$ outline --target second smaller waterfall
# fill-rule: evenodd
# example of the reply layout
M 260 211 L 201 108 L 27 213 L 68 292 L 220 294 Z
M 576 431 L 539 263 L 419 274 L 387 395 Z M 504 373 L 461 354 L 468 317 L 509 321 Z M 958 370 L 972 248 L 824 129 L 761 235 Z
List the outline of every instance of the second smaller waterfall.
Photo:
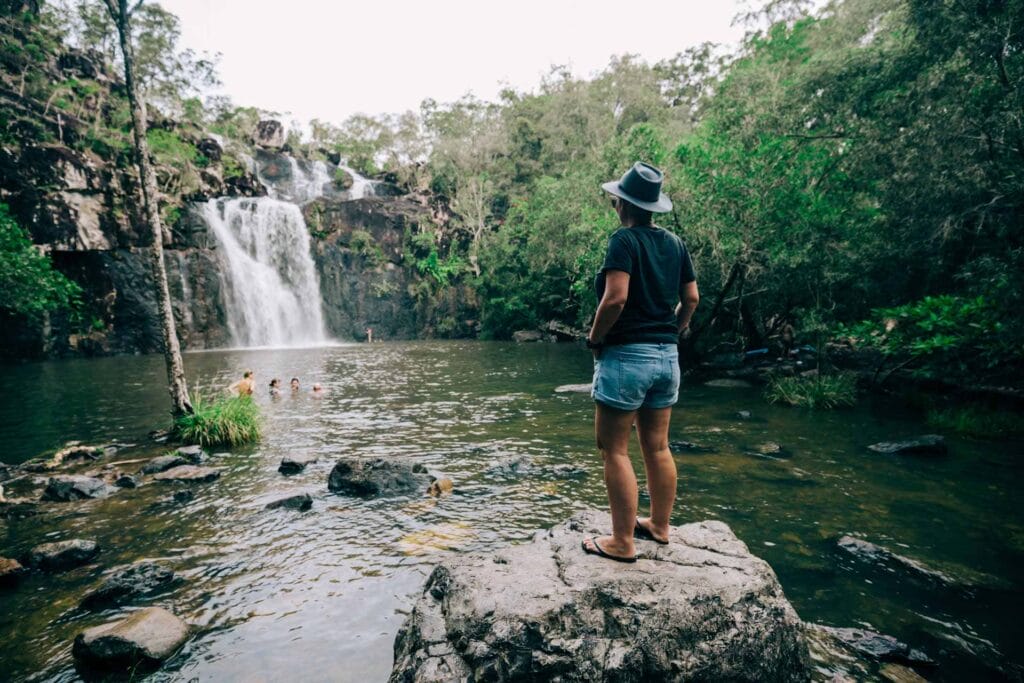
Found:
M 316 345 L 327 341 L 321 308 L 321 298 L 316 270 L 310 251 L 310 238 L 299 206 L 271 198 L 211 200 L 204 205 L 204 216 L 220 246 L 225 264 L 224 278 L 228 325 L 234 344 L 247 347 L 274 347 Z

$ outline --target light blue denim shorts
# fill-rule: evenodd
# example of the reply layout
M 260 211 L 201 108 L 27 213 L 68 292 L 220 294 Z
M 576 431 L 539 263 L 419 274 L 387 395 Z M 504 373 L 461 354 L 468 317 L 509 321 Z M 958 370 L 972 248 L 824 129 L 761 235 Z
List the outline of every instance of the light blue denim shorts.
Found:
M 595 361 L 592 395 L 594 400 L 613 408 L 632 411 L 641 408 L 663 408 L 672 406 L 677 402 L 680 383 L 680 370 L 678 360 L 678 348 L 676 344 L 635 343 L 605 347 Z

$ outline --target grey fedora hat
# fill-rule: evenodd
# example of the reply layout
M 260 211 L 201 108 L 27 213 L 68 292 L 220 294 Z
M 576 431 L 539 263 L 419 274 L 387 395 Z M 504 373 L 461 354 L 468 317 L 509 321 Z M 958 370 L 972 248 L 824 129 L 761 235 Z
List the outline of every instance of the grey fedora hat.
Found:
M 602 184 L 602 189 L 611 194 L 621 198 L 640 208 L 657 213 L 671 212 L 672 202 L 661 190 L 663 174 L 660 170 L 649 164 L 637 161 L 618 181 L 613 181 Z

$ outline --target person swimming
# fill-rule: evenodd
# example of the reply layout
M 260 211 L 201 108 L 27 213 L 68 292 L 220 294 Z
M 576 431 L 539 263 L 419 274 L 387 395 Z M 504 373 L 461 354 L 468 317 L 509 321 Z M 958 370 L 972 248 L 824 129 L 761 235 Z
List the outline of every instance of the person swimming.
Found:
M 321 397 L 325 394 L 322 385 L 319 383 L 314 383 L 312 387 L 312 393 L 311 391 L 312 396 L 317 397 Z
M 235 392 L 239 396 L 252 396 L 255 386 L 255 381 L 254 372 L 251 370 L 246 370 L 243 375 L 242 379 L 234 383 L 228 388 L 230 392 Z
M 281 397 L 281 388 L 280 390 L 281 380 L 278 378 L 273 378 L 269 384 L 270 390 L 270 395 L 273 397 Z
M 300 382 L 297 377 L 293 377 L 290 381 L 290 387 L 292 395 L 298 394 L 300 390 Z

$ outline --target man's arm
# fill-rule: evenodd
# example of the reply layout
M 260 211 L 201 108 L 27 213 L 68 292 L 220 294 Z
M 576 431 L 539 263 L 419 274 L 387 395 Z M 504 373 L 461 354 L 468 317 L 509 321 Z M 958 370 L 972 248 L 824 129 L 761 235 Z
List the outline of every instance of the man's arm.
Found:
M 688 332 L 689 324 L 693 314 L 699 303 L 699 294 L 696 280 L 683 284 L 680 294 L 680 302 L 676 308 L 676 314 L 678 327 L 678 331 L 681 335 Z

